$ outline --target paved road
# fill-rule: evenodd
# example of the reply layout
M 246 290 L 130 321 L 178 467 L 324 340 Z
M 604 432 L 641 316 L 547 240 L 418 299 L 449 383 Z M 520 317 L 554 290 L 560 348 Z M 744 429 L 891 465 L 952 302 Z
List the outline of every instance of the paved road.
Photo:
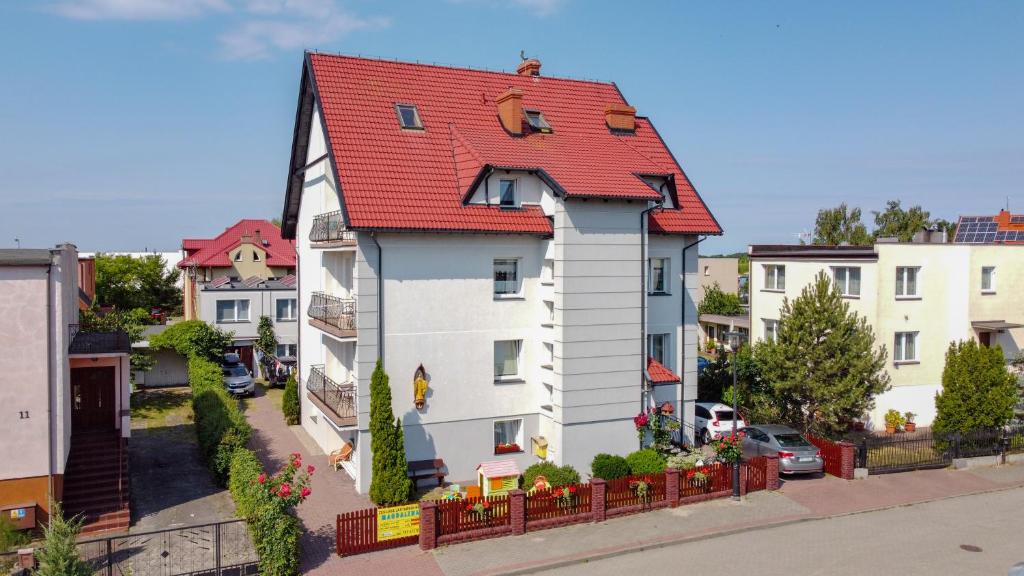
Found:
M 757 530 L 604 559 L 553 570 L 545 574 L 597 576 L 601 575 L 646 574 L 681 571 L 690 574 L 757 574 L 761 576 L 898 574 L 902 576 L 951 574 L 974 575 L 1006 575 L 1011 566 L 1024 560 L 1024 487 L 1010 490 L 960 497 L 920 504 Z M 981 548 L 977 551 L 964 550 L 962 546 Z

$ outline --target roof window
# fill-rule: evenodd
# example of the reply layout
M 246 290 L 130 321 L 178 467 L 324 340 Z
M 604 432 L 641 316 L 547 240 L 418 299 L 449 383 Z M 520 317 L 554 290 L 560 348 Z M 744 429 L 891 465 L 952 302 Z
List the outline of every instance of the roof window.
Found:
M 527 121 L 533 130 L 545 133 L 551 133 L 552 129 L 545 119 L 542 112 L 538 110 L 532 110 L 528 109 L 524 110 Z
M 416 106 L 409 104 L 395 104 L 400 126 L 404 129 L 410 129 L 423 130 L 424 128 Z

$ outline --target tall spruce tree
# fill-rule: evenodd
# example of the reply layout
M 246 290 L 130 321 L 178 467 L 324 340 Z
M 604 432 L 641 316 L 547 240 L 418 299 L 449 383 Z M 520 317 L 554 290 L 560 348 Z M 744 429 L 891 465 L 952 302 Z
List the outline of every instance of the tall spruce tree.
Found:
M 38 565 L 34 573 L 38 576 L 91 576 L 93 571 L 88 564 L 81 559 L 76 543 L 77 538 L 83 522 L 82 518 L 66 519 L 58 502 L 52 500 L 49 519 L 44 529 L 45 540 L 43 546 L 36 553 Z
M 967 432 L 978 429 L 994 429 L 1002 426 L 1013 417 L 1017 395 L 1016 378 L 1007 369 L 1001 348 L 980 346 L 973 340 L 951 343 L 946 355 L 946 361 L 942 378 L 943 389 L 935 398 L 937 414 L 932 426 L 935 433 Z
M 392 397 L 388 377 L 379 358 L 371 378 L 370 426 L 372 458 L 372 477 L 369 496 L 377 505 L 391 505 L 404 503 L 408 500 L 412 491 L 412 484 L 407 475 L 407 464 L 404 447 L 404 434 L 401 427 L 401 420 L 395 418 L 392 407 Z
M 792 301 L 784 300 L 776 341 L 755 347 L 755 355 L 762 368 L 762 378 L 771 385 L 784 421 L 802 431 L 833 438 L 846 430 L 849 423 L 874 406 L 874 397 L 889 388 L 889 377 L 884 370 L 887 354 L 884 345 L 876 350 L 873 332 L 865 319 L 852 312 L 824 272 L 819 272 L 814 281 L 803 289 L 800 296 Z

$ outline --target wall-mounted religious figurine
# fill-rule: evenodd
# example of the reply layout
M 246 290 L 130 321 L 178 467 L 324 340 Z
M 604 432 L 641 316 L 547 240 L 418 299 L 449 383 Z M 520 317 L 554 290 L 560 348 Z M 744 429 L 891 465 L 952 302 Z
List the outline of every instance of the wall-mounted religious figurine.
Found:
M 414 402 L 417 409 L 423 409 L 425 403 L 428 386 L 425 370 L 421 363 L 414 374 Z

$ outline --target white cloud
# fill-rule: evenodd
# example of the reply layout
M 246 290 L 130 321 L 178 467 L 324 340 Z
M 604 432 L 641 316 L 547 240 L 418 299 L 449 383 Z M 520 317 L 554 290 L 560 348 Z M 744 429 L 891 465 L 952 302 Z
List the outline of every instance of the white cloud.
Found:
M 268 58 L 275 50 L 294 50 L 304 48 L 314 48 L 325 43 L 335 41 L 356 30 L 388 26 L 388 19 L 374 17 L 366 18 L 346 12 L 332 2 L 316 2 L 309 0 L 252 0 L 249 5 L 250 10 L 263 16 L 278 16 L 274 19 L 266 18 L 244 21 L 235 28 L 221 35 L 222 57 L 235 60 L 251 60 Z
M 565 0 L 462 0 L 447 0 L 455 4 L 482 4 L 489 5 L 493 7 L 504 7 L 510 4 L 525 9 L 529 13 L 534 15 L 543 17 L 551 15 L 558 11 Z
M 197 17 L 212 11 L 228 11 L 230 7 L 226 0 L 63 0 L 50 6 L 52 11 L 63 17 L 82 20 L 171 20 Z

